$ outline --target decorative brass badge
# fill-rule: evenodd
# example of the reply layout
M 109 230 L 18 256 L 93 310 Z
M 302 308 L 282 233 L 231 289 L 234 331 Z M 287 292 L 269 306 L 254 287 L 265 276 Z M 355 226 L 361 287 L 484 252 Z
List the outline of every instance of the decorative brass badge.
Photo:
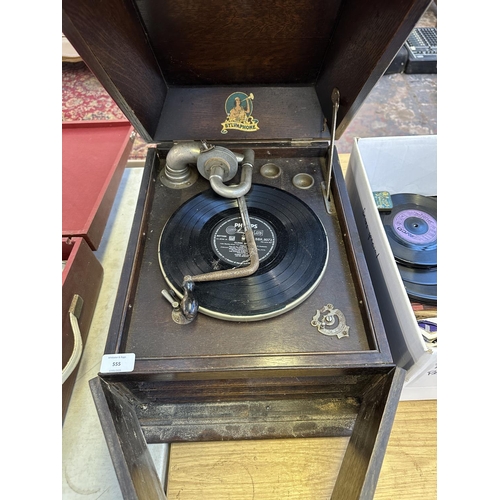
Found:
M 253 107 L 253 102 L 254 97 L 253 93 L 247 94 L 240 92 L 235 92 L 228 97 L 225 103 L 226 119 L 222 124 L 223 127 L 221 133 L 226 134 L 230 130 L 239 130 L 249 132 L 259 130 L 257 125 L 259 121 L 252 117 Z
M 312 320 L 311 325 L 317 328 L 320 333 L 329 336 L 337 336 L 340 340 L 340 338 L 349 336 L 349 326 L 347 326 L 345 318 L 342 312 L 331 304 L 328 304 L 321 309 L 317 311 Z

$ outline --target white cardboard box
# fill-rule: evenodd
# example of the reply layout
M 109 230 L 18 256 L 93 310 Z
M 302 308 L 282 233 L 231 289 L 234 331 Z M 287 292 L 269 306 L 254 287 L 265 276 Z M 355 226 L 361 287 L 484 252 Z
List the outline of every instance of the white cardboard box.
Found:
M 355 139 L 346 174 L 346 183 L 367 262 L 377 297 L 393 358 L 397 365 L 407 370 L 407 374 L 401 400 L 420 399 L 437 399 L 437 347 L 432 347 L 424 341 L 398 270 L 372 194 L 373 191 L 387 191 L 392 194 L 401 193 L 414 193 L 429 196 L 437 196 L 437 136 L 410 136 Z

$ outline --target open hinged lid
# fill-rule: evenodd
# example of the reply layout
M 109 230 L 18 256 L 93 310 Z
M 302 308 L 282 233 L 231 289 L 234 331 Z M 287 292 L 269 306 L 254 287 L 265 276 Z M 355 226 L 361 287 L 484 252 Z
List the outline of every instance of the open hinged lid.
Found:
M 133 126 L 126 120 L 84 120 L 79 122 L 62 122 L 62 238 L 83 237 L 92 250 L 96 250 L 102 238 L 108 218 L 134 139 Z
M 149 142 L 167 142 L 175 140 L 205 139 L 211 141 L 268 141 L 282 143 L 294 139 L 329 139 L 332 114 L 332 90 L 338 89 L 340 96 L 337 124 L 337 137 L 341 135 L 370 91 L 386 69 L 429 4 L 429 0 L 358 0 L 324 0 L 259 2 L 207 0 L 202 2 L 135 0 L 112 0 L 97 3 L 89 0 L 63 0 L 63 32 L 80 55 L 144 139 Z

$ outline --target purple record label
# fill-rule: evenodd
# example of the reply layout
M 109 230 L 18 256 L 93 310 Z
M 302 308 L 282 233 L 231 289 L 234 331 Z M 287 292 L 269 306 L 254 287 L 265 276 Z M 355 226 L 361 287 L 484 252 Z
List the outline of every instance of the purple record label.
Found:
M 238 216 L 222 220 L 214 229 L 211 240 L 212 248 L 219 258 L 228 264 L 237 265 L 241 265 L 248 261 L 249 256 L 242 224 L 241 218 Z M 269 256 L 275 248 L 277 243 L 276 235 L 272 227 L 266 222 L 259 217 L 250 216 L 250 221 L 258 251 L 259 259 L 261 262 Z
M 396 235 L 405 241 L 420 245 L 426 245 L 437 241 L 437 222 L 435 218 L 423 211 L 415 209 L 406 209 L 396 214 L 393 219 L 392 225 Z

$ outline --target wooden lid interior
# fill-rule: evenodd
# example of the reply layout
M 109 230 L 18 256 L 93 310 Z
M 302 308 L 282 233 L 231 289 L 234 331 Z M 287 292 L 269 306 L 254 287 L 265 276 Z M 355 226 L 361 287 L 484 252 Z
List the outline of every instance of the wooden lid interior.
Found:
M 307 138 L 328 138 L 332 117 L 332 92 L 335 87 L 341 92 L 337 136 L 341 135 L 366 96 L 388 66 L 428 5 L 428 0 L 382 0 L 375 2 L 367 0 L 280 0 L 265 2 L 206 0 L 202 2 L 179 0 L 160 2 L 153 0 L 109 0 L 97 3 L 90 0 L 63 0 L 63 31 L 83 59 L 145 140 L 155 142 L 195 139 L 219 141 L 260 140 L 283 140 Z M 221 126 L 226 116 L 226 100 L 236 92 L 252 96 L 252 115 L 260 124 L 255 131 L 230 130 L 224 133 Z

